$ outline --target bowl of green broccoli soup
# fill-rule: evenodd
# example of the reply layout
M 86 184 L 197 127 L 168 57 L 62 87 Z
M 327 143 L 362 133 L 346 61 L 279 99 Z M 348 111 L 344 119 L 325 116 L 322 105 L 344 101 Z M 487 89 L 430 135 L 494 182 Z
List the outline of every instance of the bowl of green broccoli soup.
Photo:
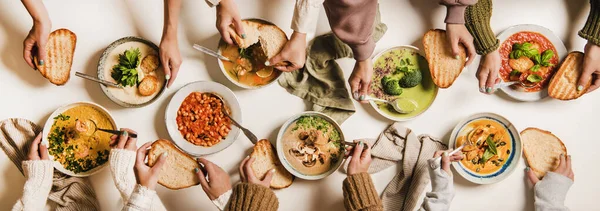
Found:
M 397 46 L 385 50 L 381 52 L 374 57 L 374 63 L 373 67 L 374 71 L 370 89 L 370 96 L 386 100 L 393 101 L 399 98 L 405 98 L 413 100 L 417 104 L 417 108 L 411 113 L 404 114 L 396 112 L 392 105 L 379 102 L 371 101 L 370 104 L 378 113 L 387 118 L 394 121 L 406 121 L 414 118 L 425 112 L 434 101 L 437 95 L 438 88 L 433 82 L 430 73 L 427 61 L 419 52 L 418 48 L 411 46 Z

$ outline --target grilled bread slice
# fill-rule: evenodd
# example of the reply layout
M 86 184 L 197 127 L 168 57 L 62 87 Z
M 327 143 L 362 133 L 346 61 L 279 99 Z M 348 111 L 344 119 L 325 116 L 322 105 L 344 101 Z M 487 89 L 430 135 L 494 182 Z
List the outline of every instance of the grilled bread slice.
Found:
M 591 80 L 588 81 L 583 90 L 579 91 L 577 89 L 578 81 L 583 71 L 583 66 L 584 54 L 581 52 L 575 51 L 568 54 L 568 55 L 561 65 L 559 69 L 553 77 L 550 82 L 548 90 L 548 93 L 550 97 L 561 100 L 571 100 L 576 99 L 580 97 L 586 93 L 588 89 L 591 85 Z
M 180 150 L 168 140 L 160 139 L 152 144 L 148 154 L 148 165 L 153 166 L 161 155 L 165 152 L 168 152 L 167 160 L 160 173 L 158 183 L 170 189 L 181 189 L 197 185 L 199 184 L 199 180 L 194 172 L 194 168 L 200 168 L 200 166 L 195 159 Z
M 531 170 L 533 170 L 537 177 L 541 179 L 549 171 L 553 171 L 558 166 L 561 153 L 562 154 L 567 155 L 567 149 L 561 140 L 550 132 L 536 128 L 528 128 L 520 132 L 522 142 L 523 142 L 524 155 Z
M 439 88 L 446 88 L 450 87 L 464 69 L 466 61 L 466 49 L 461 43 L 459 46 L 459 59 L 455 58 L 452 53 L 451 44 L 447 41 L 445 30 L 433 29 L 427 32 L 423 37 L 423 42 L 426 58 L 429 64 L 429 67 L 433 81 Z
M 262 48 L 266 55 L 267 59 L 271 59 L 280 52 L 288 41 L 287 35 L 278 27 L 274 25 L 266 24 L 262 24 L 259 29 L 260 34 L 259 38 Z
M 50 34 L 45 48 L 46 54 L 46 60 L 44 61 L 44 65 L 39 65 L 38 60 L 35 56 L 34 61 L 37 68 L 43 76 L 47 78 L 50 82 L 56 85 L 64 85 L 69 80 L 71 68 L 73 62 L 73 58 L 76 45 L 76 35 L 70 30 L 62 28 L 54 31 Z
M 241 35 L 238 35 L 232 24 L 229 29 L 229 33 L 231 34 L 234 41 L 240 48 L 247 48 L 256 43 L 259 42 L 259 37 L 260 35 L 259 30 L 260 24 L 256 22 L 248 20 L 242 20 L 242 26 L 244 30 L 246 37 L 242 39 Z
M 280 189 L 289 187 L 292 183 L 294 179 L 293 175 L 292 175 L 283 167 L 278 158 L 275 150 L 269 141 L 265 139 L 261 139 L 263 140 L 258 141 L 254 147 L 250 157 L 255 159 L 252 165 L 252 168 L 257 178 L 263 180 L 268 171 L 275 169 L 276 171 L 271 182 L 270 187 L 276 189 Z

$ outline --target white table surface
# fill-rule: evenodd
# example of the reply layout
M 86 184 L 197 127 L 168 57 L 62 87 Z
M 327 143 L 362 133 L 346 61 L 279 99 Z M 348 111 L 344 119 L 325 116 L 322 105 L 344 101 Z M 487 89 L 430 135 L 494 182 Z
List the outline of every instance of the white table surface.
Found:
M 106 107 L 113 115 L 120 126 L 139 130 L 140 138 L 138 145 L 161 138 L 169 138 L 163 121 L 165 108 L 171 96 L 182 86 L 193 81 L 206 80 L 216 81 L 229 87 L 236 93 L 242 106 L 244 124 L 259 136 L 274 140 L 281 124 L 291 116 L 308 108 L 301 99 L 288 93 L 276 84 L 259 90 L 243 90 L 230 83 L 219 70 L 216 60 L 193 50 L 192 43 L 216 48 L 219 35 L 215 27 L 215 11 L 207 6 L 202 0 L 184 1 L 180 19 L 179 42 L 183 63 L 177 80 L 157 102 L 144 108 L 130 109 L 120 107 L 108 99 L 97 85 L 71 75 L 71 79 L 64 87 L 53 86 L 26 65 L 22 58 L 22 42 L 31 26 L 31 19 L 19 1 L 1 0 L 0 8 L 0 119 L 16 117 L 30 119 L 41 126 L 55 109 L 63 105 L 79 101 L 91 101 Z M 600 172 L 595 161 L 600 144 L 595 136 L 600 115 L 593 107 L 600 105 L 600 91 L 570 102 L 563 102 L 549 99 L 531 103 L 515 102 L 503 94 L 488 96 L 479 93 L 475 76 L 477 62 L 466 69 L 451 88 L 440 91 L 434 105 L 419 118 L 402 124 L 419 133 L 426 133 L 447 139 L 452 128 L 463 118 L 476 112 L 495 112 L 508 118 L 521 130 L 532 126 L 552 131 L 563 140 L 572 156 L 576 181 L 569 191 L 565 204 L 573 210 L 586 210 L 597 209 L 600 186 Z M 76 32 L 78 40 L 72 70 L 95 75 L 100 54 L 108 44 L 124 36 L 140 36 L 158 44 L 161 36 L 164 4 L 159 0 L 132 1 L 106 0 L 85 1 L 67 0 L 61 1 L 44 1 L 51 17 L 53 30 L 64 27 Z M 554 31 L 565 43 L 568 50 L 582 50 L 585 41 L 577 36 L 577 31 L 584 25 L 589 8 L 587 0 L 527 0 L 496 0 L 492 22 L 496 34 L 511 25 L 528 23 L 542 25 Z M 389 30 L 377 45 L 375 53 L 393 46 L 411 44 L 421 48 L 422 33 L 431 28 L 443 28 L 445 9 L 434 1 L 412 0 L 399 1 L 381 0 L 382 18 Z M 533 210 L 533 193 L 524 177 L 525 162 L 521 159 L 518 169 L 504 181 L 490 185 L 477 185 L 469 183 L 455 173 L 456 194 L 451 210 Z M 280 210 L 343 210 L 342 189 L 344 174 L 337 172 L 321 181 L 305 181 L 298 179 L 287 189 L 276 191 L 280 204 Z M 290 36 L 294 1 L 256 1 L 238 1 L 242 17 L 256 17 L 266 19 L 280 26 Z M 378 115 L 370 106 L 356 104 L 357 112 L 341 126 L 347 139 L 375 137 L 391 122 Z M 159 186 L 158 193 L 168 210 L 216 210 L 198 185 L 176 192 Z M 22 193 L 24 178 L 4 153 L 0 153 L 0 210 L 9 210 Z M 228 171 L 234 184 L 239 181 L 238 164 L 250 151 L 252 145 L 245 137 L 241 136 L 232 146 L 221 152 L 205 157 Z M 120 210 L 121 200 L 110 176 L 111 171 L 107 168 L 90 178 L 103 210 Z M 398 170 L 394 167 L 372 176 L 380 193 Z M 330 31 L 323 9 L 316 27 L 316 35 Z M 353 60 L 346 59 L 339 61 L 348 77 L 352 69 Z

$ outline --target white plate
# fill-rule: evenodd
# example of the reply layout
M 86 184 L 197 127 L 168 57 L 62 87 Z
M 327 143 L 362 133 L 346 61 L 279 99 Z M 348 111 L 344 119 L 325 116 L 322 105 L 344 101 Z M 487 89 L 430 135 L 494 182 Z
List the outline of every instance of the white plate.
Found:
M 118 128 L 118 127 L 114 119 L 107 110 L 103 107 L 97 104 L 89 102 L 76 102 L 78 103 L 73 103 L 59 108 L 52 113 L 46 122 L 43 129 L 42 144 L 49 146 L 48 134 L 50 133 L 54 120 L 53 118 L 64 112 L 69 109 L 74 107 L 83 105 L 92 107 L 103 113 L 110 121 L 114 128 Z M 54 167 L 54 168 L 63 173 L 67 175 L 78 177 L 85 177 L 90 176 L 98 172 L 108 164 L 108 159 L 105 163 L 85 172 L 75 173 L 69 170 L 65 169 L 63 165 L 59 161 L 54 161 Z M 54 156 L 49 154 L 50 159 L 54 160 Z
M 486 119 L 498 122 L 501 125 L 506 129 L 511 137 L 512 150 L 506 163 L 500 169 L 493 173 L 489 174 L 482 174 L 472 171 L 467 168 L 460 162 L 453 162 L 452 164 L 455 169 L 462 177 L 471 182 L 478 184 L 489 184 L 496 183 L 505 179 L 514 171 L 518 164 L 522 153 L 522 144 L 519 132 L 513 124 L 505 118 L 497 114 L 491 113 L 479 113 L 470 116 L 459 123 L 452 132 L 449 142 L 449 148 L 456 148 L 456 141 L 457 137 L 463 136 L 470 131 L 465 129 L 466 126 L 473 121 L 481 119 Z
M 536 32 L 541 34 L 545 36 L 553 44 L 556 49 L 559 60 L 559 65 L 562 60 L 567 56 L 567 50 L 564 44 L 560 38 L 550 30 L 544 27 L 538 25 L 528 24 L 524 24 L 522 25 L 516 25 L 508 28 L 498 35 L 498 39 L 500 40 L 500 46 L 508 38 L 514 34 L 520 32 L 525 31 Z M 510 87 L 504 87 L 500 89 L 516 100 L 525 101 L 537 101 L 545 98 L 548 96 L 548 92 L 547 87 L 537 92 L 525 92 L 513 89 Z
M 315 116 L 320 117 L 324 119 L 333 125 L 338 131 L 340 133 L 341 143 L 345 143 L 344 135 L 342 130 L 338 123 L 333 119 L 325 114 L 318 112 L 311 111 L 307 111 L 293 116 L 284 123 L 280 129 L 277 137 L 276 146 L 277 154 L 282 164 L 286 169 L 290 173 L 299 178 L 307 180 L 317 180 L 322 179 L 328 176 L 337 170 L 345 160 L 343 156 L 345 152 L 345 148 L 342 148 L 343 152 L 340 154 L 340 158 L 336 164 L 332 166 L 330 170 L 322 174 L 318 175 L 306 175 L 295 170 L 295 168 L 288 163 L 286 158 L 284 154 L 282 139 L 287 128 L 295 122 L 299 118 L 303 116 Z
M 439 88 L 434 84 L 431 78 L 424 75 L 422 80 L 430 80 L 430 82 L 434 87 L 435 89 L 433 98 L 430 104 L 424 110 L 417 114 L 413 116 L 409 117 L 404 117 L 394 116 L 389 114 L 378 108 L 378 104 L 373 101 L 368 102 L 374 110 L 381 115 L 390 120 L 395 121 L 408 121 L 416 118 L 426 112 L 429 108 L 436 100 Z M 408 45 L 404 45 L 402 46 L 398 46 L 389 48 L 382 51 L 373 57 L 373 65 L 375 65 L 378 59 L 384 54 L 392 50 L 400 50 L 405 49 L 414 51 L 425 58 L 417 47 L 412 46 Z M 380 83 L 379 81 L 375 83 Z M 430 73 L 427 74 L 430 75 Z
M 212 81 L 196 81 L 188 84 L 179 89 L 172 98 L 167 107 L 165 112 L 165 121 L 167 130 L 173 141 L 179 148 L 191 155 L 198 156 L 216 153 L 230 146 L 237 138 L 240 132 L 240 129 L 232 125 L 231 130 L 224 140 L 222 140 L 217 144 L 210 147 L 197 146 L 184 139 L 178 128 L 176 120 L 178 109 L 186 97 L 193 92 L 208 92 L 215 93 L 221 96 L 225 102 L 224 103 L 232 111 L 231 115 L 238 123 L 242 124 L 242 119 L 241 108 L 236 96 L 230 89 L 223 85 Z

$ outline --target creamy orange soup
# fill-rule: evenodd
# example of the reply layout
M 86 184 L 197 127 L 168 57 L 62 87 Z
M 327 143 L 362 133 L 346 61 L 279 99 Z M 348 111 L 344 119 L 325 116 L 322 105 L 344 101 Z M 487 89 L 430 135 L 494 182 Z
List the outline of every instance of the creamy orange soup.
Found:
M 462 133 L 462 135 L 457 138 L 455 146 L 460 146 L 466 141 L 470 141 L 470 145 L 465 146 L 462 150 L 464 157 L 460 162 L 467 168 L 472 171 L 481 174 L 488 174 L 493 173 L 500 169 L 507 161 L 512 150 L 512 144 L 510 135 L 505 127 L 496 121 L 485 119 L 480 119 L 472 122 L 467 125 L 464 130 L 469 130 Z

